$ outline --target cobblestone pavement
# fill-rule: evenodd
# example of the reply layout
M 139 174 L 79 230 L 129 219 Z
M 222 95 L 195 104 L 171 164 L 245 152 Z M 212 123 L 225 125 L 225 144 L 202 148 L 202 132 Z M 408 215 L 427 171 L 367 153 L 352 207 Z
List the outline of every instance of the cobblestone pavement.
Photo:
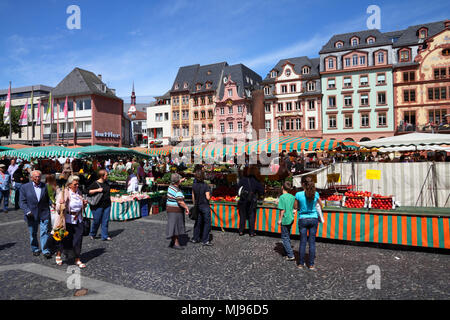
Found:
M 167 298 L 197 300 L 210 299 L 279 300 L 322 299 L 450 299 L 450 255 L 441 252 L 435 253 L 322 242 L 317 242 L 316 272 L 297 269 L 295 262 L 287 262 L 282 259 L 281 239 L 275 235 L 260 235 L 254 238 L 246 236 L 240 237 L 233 231 L 213 230 L 213 248 L 189 243 L 184 251 L 179 251 L 168 248 L 169 241 L 165 239 L 166 215 L 162 214 L 128 222 L 110 222 L 110 233 L 114 241 L 106 242 L 84 238 L 82 254 L 82 259 L 88 267 L 80 272 L 86 279 L 83 288 L 96 280 L 102 282 L 88 294 L 95 300 L 96 288 L 105 288 L 106 283 L 116 288 L 133 289 L 137 296 L 142 293 L 144 298 L 155 299 Z M 69 290 L 64 282 L 50 278 L 48 272 L 40 274 L 39 266 L 59 274 L 67 272 L 68 263 L 58 268 L 53 259 L 47 260 L 41 256 L 33 257 L 30 251 L 28 231 L 21 212 L 0 213 L 0 299 L 63 299 L 73 296 L 73 290 Z M 372 275 L 367 273 L 367 267 L 377 264 L 381 271 L 381 289 L 368 290 L 367 279 Z M 37 265 L 33 274 L 19 267 L 26 264 Z M 188 235 L 192 236 L 192 221 L 186 219 Z M 297 257 L 299 241 L 296 237 L 292 242 Z

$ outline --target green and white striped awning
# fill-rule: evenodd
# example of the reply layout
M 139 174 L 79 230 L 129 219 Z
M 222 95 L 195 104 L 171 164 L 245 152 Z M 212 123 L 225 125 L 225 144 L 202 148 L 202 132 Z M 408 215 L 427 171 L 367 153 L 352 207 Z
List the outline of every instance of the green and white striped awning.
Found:
M 51 146 L 46 147 L 37 147 L 15 150 L 11 150 L 5 151 L 0 153 L 0 156 L 16 157 L 25 160 L 30 160 L 33 158 L 45 158 L 60 157 L 77 158 L 81 158 L 81 155 L 73 149 L 68 149 L 63 147 Z

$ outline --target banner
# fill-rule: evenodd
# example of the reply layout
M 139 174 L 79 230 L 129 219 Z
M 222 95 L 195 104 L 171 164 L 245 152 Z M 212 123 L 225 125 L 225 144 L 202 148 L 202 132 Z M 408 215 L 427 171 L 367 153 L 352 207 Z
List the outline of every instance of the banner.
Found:
M 8 90 L 7 100 L 6 101 L 4 113 L 4 122 L 5 124 L 9 124 L 10 120 L 10 115 L 11 97 L 11 83 Z
M 19 121 L 19 126 L 27 126 L 28 124 L 28 99 L 27 99 L 23 110 L 22 111 Z

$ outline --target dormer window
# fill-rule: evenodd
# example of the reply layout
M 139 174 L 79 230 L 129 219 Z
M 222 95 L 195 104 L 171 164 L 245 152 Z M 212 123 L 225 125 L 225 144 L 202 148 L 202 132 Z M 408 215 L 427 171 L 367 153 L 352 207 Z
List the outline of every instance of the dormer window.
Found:
M 351 40 L 351 45 L 353 46 L 357 46 L 359 43 L 359 39 L 357 37 L 353 37 Z
M 310 72 L 310 68 L 308 66 L 304 66 L 302 69 L 302 73 L 305 74 L 309 74 Z
M 384 63 L 385 57 L 384 52 L 380 52 L 378 53 L 377 54 L 377 60 L 379 64 Z
M 285 72 L 286 76 L 289 77 L 291 75 L 291 71 L 288 67 Z
M 197 84 L 196 87 L 197 91 L 200 90 L 201 90 L 202 86 L 201 84 Z
M 374 37 L 371 37 L 367 38 L 367 43 L 369 44 L 373 44 L 375 42 L 375 38 Z
M 212 83 L 208 82 L 206 84 L 206 89 L 210 89 L 211 88 L 211 84 Z
M 328 61 L 328 69 L 334 69 L 334 60 L 331 58 L 329 58 Z
M 316 87 L 316 86 L 315 82 L 308 82 L 307 85 L 307 90 L 310 91 L 314 91 Z
M 187 89 L 188 88 L 188 84 L 186 83 L 184 83 L 184 89 Z
M 335 47 L 338 48 L 342 48 L 343 47 L 343 43 L 340 41 L 338 42 L 336 42 Z
M 427 28 L 423 28 L 419 29 L 418 34 L 419 32 L 419 39 L 425 39 L 427 36 Z
M 277 76 L 277 72 L 276 71 L 272 71 L 271 73 L 271 77 L 274 78 Z
M 408 49 L 405 49 L 400 51 L 400 61 L 402 62 L 406 62 L 410 61 L 410 53 Z
M 178 90 L 179 88 L 179 84 L 175 84 L 175 90 Z

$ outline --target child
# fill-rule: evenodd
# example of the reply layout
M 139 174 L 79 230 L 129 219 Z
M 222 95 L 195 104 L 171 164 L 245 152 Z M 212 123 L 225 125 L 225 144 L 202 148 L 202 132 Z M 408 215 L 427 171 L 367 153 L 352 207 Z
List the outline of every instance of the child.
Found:
M 287 255 L 285 258 L 288 261 L 294 261 L 295 259 L 290 240 L 290 235 L 296 209 L 296 204 L 295 197 L 289 193 L 292 189 L 292 183 L 289 181 L 285 181 L 282 187 L 283 195 L 280 196 L 279 200 L 278 209 L 281 210 L 279 219 L 278 224 L 281 225 L 281 237 L 284 248 Z

